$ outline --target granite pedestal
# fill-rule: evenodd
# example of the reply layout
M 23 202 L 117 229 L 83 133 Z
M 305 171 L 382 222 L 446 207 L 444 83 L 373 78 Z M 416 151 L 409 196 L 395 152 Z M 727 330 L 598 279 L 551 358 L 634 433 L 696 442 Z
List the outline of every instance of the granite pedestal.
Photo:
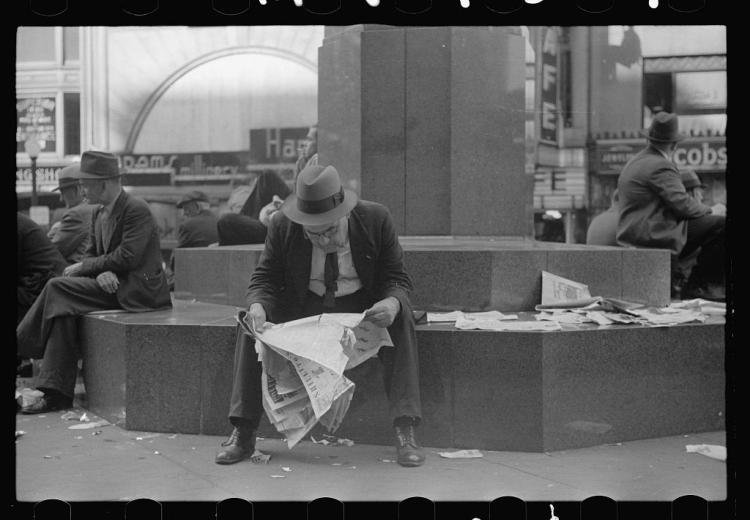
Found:
M 539 452 L 668 435 L 723 429 L 725 407 L 724 320 L 715 318 L 706 323 L 657 328 L 634 326 L 584 327 L 556 332 L 461 331 L 444 324 L 418 325 L 423 421 L 419 438 L 427 446 Z M 176 300 L 173 310 L 139 314 L 111 313 L 85 316 L 83 322 L 84 379 L 90 409 L 113 421 L 120 421 L 128 429 L 161 432 L 224 435 L 231 430 L 227 420 L 236 327 L 234 307 Z M 357 386 L 350 409 L 337 435 L 363 443 L 390 445 L 393 440 L 380 365 L 376 358 L 347 373 Z M 259 436 L 278 436 L 264 418 Z
M 661 307 L 670 303 L 669 251 L 542 242 L 529 239 L 438 237 L 399 237 L 405 256 L 405 266 L 413 280 L 415 289 L 411 297 L 415 307 L 427 310 L 454 310 L 477 311 L 494 309 L 502 311 L 531 311 L 541 300 L 541 274 L 542 270 L 589 285 L 591 295 L 620 298 Z M 175 250 L 175 297 L 244 307 L 246 289 L 252 272 L 260 257 L 264 245 L 244 245 L 204 248 L 188 248 Z

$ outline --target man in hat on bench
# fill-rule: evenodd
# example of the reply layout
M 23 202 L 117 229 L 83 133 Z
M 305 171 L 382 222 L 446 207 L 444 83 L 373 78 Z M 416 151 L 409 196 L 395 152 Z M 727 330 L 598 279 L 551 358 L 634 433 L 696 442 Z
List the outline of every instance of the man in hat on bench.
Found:
M 646 135 L 648 146 L 632 158 L 624 167 L 618 179 L 619 214 L 616 239 L 619 245 L 636 247 L 669 249 L 672 253 L 672 297 L 680 297 L 725 300 L 724 260 L 725 256 L 725 209 L 722 204 L 710 207 L 700 202 L 688 194 L 672 156 L 678 142 L 686 137 L 678 131 L 678 117 L 673 113 L 660 112 L 655 115 Z M 682 280 L 680 262 L 700 247 L 695 266 L 688 280 Z
M 354 192 L 344 189 L 337 170 L 332 166 L 311 165 L 304 168 L 297 177 L 295 194 L 289 196 L 271 220 L 262 256 L 251 278 L 247 293 L 248 312 L 256 329 L 261 330 L 270 323 L 279 323 L 324 313 L 365 313 L 365 319 L 388 330 L 395 348 L 382 348 L 378 354 L 383 364 L 397 451 L 397 462 L 403 466 L 422 466 L 424 454 L 414 435 L 421 416 L 416 335 L 408 294 L 413 285 L 403 266 L 403 254 L 389 211 L 380 204 L 358 199 Z M 234 430 L 216 457 L 217 464 L 233 464 L 251 456 L 254 450 L 257 429 L 263 412 L 261 385 L 262 369 L 251 338 L 238 330 L 229 418 Z
M 33 414 L 70 408 L 73 401 L 79 353 L 77 341 L 77 320 L 80 315 L 99 310 L 118 309 L 134 312 L 147 311 L 172 307 L 162 262 L 157 224 L 146 202 L 130 195 L 122 189 L 117 159 L 110 152 L 86 151 L 82 156 L 78 175 L 89 203 L 96 205 L 92 217 L 89 246 L 83 259 L 65 268 L 63 276 L 50 279 L 16 330 L 18 353 L 23 357 L 43 359 L 35 386 L 45 394 L 37 401 L 23 408 L 22 413 Z

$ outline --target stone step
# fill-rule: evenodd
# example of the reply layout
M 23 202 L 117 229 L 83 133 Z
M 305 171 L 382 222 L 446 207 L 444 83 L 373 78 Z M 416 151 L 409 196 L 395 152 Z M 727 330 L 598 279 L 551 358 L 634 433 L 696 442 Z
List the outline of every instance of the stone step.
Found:
M 505 311 L 531 311 L 541 300 L 541 272 L 546 271 L 588 285 L 592 295 L 618 298 L 659 306 L 669 305 L 670 296 L 669 251 L 553 243 L 519 239 L 434 237 L 401 237 L 405 266 L 413 280 L 415 289 L 410 298 L 416 308 L 437 311 L 459 309 L 470 311 L 496 310 Z M 175 297 L 230 305 L 245 306 L 245 294 L 250 276 L 260 257 L 264 245 L 241 245 L 216 247 L 175 249 Z
M 418 325 L 423 421 L 419 438 L 427 446 L 541 452 L 725 428 L 724 319 L 713 317 L 707 323 L 655 328 L 636 326 L 581 326 L 579 330 L 552 332 L 510 332 L 458 330 L 447 324 Z M 113 313 L 85 316 L 82 321 L 84 372 L 88 405 L 93 412 L 123 424 L 128 429 L 160 432 L 223 435 L 231 431 L 227 420 L 236 330 L 236 307 L 176 300 L 173 310 L 144 313 Z M 392 441 L 380 363 L 374 359 L 347 373 L 356 385 L 353 402 L 338 435 L 362 443 L 390 445 Z M 259 436 L 278 436 L 265 418 Z

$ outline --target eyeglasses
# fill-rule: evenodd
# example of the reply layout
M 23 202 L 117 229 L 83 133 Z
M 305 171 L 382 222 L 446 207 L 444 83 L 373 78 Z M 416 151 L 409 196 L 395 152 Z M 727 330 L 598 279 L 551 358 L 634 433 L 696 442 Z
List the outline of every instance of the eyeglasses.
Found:
M 329 237 L 337 231 L 338 227 L 338 223 L 336 223 L 324 230 L 319 232 L 313 232 L 306 228 L 304 230 L 307 235 L 316 238 Z

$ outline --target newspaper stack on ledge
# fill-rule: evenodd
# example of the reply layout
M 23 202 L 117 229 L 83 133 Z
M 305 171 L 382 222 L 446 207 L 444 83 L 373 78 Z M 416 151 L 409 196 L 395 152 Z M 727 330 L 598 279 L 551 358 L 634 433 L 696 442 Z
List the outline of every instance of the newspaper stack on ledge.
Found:
M 263 406 L 270 421 L 287 440 L 287 444 L 290 450 L 320 421 L 331 433 L 339 427 L 348 409 L 355 385 L 343 375 L 345 370 L 352 368 L 376 355 L 381 346 L 393 346 L 387 330 L 363 320 L 364 314 L 339 313 L 323 314 L 271 326 L 262 332 L 256 332 L 245 310 L 236 316 L 245 333 L 256 339 L 256 351 L 263 366 L 262 377 Z

